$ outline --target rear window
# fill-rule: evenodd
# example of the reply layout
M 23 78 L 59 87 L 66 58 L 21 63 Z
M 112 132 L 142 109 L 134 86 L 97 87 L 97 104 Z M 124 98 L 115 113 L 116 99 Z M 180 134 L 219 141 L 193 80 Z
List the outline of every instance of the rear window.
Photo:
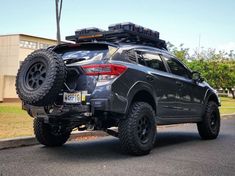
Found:
M 104 44 L 84 44 L 80 45 L 70 45 L 64 48 L 63 48 L 59 51 L 56 52 L 61 55 L 63 59 L 64 60 L 69 63 L 84 61 L 93 60 L 102 60 L 103 58 L 107 58 L 112 56 L 117 49 L 115 47 Z
M 67 52 L 63 54 L 62 53 L 62 58 L 65 60 L 73 59 L 84 60 L 89 60 L 93 59 L 96 60 L 100 60 L 106 56 L 108 52 L 108 50 L 75 50 L 77 51 L 73 51 Z

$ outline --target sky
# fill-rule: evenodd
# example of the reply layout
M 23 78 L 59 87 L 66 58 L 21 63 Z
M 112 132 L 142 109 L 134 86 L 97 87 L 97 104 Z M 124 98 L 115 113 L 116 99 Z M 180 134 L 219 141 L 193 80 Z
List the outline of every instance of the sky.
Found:
M 132 22 L 140 25 L 160 32 L 160 37 L 165 40 L 170 42 L 178 47 L 182 42 L 186 48 L 193 50 L 199 47 L 208 48 L 213 48 L 226 51 L 235 50 L 235 0 L 112 0 L 63 0 L 63 5 L 61 21 L 61 31 L 62 39 L 69 35 L 73 35 L 76 29 L 88 27 L 95 27 L 107 29 L 109 25 L 122 22 Z M 56 35 L 55 4 L 55 0 L 0 0 L 0 35 L 21 33 L 28 34 L 55 39 Z

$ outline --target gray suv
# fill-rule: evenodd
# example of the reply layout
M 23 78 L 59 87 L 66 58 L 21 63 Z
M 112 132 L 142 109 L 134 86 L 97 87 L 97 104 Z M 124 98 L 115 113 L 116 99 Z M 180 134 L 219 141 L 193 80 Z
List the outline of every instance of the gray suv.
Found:
M 102 31 L 96 28 L 88 28 L 76 31 L 74 36 L 69 36 L 65 38 L 75 43 L 66 43 L 35 51 L 27 57 L 19 69 L 16 81 L 16 90 L 24 105 L 24 109 L 34 118 L 34 128 L 35 136 L 41 144 L 48 146 L 61 146 L 67 141 L 73 129 L 84 130 L 103 130 L 108 133 L 119 138 L 124 151 L 130 154 L 137 155 L 148 154 L 152 148 L 155 141 L 156 131 L 156 125 L 166 125 L 180 123 L 196 123 L 201 139 L 214 139 L 218 136 L 220 127 L 220 115 L 219 110 L 220 102 L 215 90 L 205 82 L 198 72 L 192 71 L 167 51 L 165 41 L 160 39 L 158 32 L 138 26 L 132 23 L 123 23 L 109 26 L 109 31 Z M 116 131 L 112 127 L 118 127 Z

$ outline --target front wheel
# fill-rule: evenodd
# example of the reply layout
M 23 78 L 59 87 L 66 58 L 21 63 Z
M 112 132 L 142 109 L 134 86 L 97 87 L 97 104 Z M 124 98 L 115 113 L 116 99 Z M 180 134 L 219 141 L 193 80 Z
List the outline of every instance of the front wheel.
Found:
M 211 101 L 209 102 L 208 102 L 203 118 L 203 119 L 201 122 L 197 123 L 197 127 L 200 135 L 202 139 L 213 139 L 217 138 L 218 135 L 220 130 L 220 115 L 218 106 L 215 102 Z
M 148 103 L 142 102 L 134 102 L 131 107 L 128 114 L 126 119 L 120 121 L 119 124 L 118 131 L 119 129 L 119 136 L 123 150 L 128 153 L 134 155 L 144 155 L 148 154 L 151 150 L 154 144 L 155 140 L 156 128 L 153 109 Z
M 67 130 L 64 126 L 58 125 L 51 126 L 50 124 L 44 123 L 43 119 L 35 118 L 34 121 L 34 131 L 36 139 L 42 144 L 46 146 L 50 146 L 51 147 L 56 146 L 60 146 L 64 144 L 69 138 L 70 136 L 71 130 Z

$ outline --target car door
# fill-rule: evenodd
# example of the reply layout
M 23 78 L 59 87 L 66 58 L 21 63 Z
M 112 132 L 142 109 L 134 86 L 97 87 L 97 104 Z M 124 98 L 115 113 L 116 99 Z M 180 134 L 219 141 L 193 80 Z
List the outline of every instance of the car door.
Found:
M 175 117 L 177 111 L 175 102 L 176 100 L 176 93 L 175 95 L 176 89 L 174 79 L 172 76 L 172 74 L 168 73 L 167 68 L 166 68 L 164 63 L 158 53 L 152 51 L 144 50 L 138 50 L 137 53 L 138 63 L 144 66 L 148 69 L 146 78 L 149 83 L 154 86 L 155 92 L 157 96 L 157 116 L 161 117 L 162 118 L 167 117 L 165 118 Z
M 186 66 L 176 59 L 172 57 L 164 56 L 163 56 L 172 74 L 174 74 L 175 78 L 176 95 L 177 109 L 178 110 L 177 115 L 180 117 L 189 117 L 187 118 L 194 117 L 200 117 L 202 113 L 203 101 L 206 89 L 203 84 L 194 81 L 191 77 L 191 72 Z

